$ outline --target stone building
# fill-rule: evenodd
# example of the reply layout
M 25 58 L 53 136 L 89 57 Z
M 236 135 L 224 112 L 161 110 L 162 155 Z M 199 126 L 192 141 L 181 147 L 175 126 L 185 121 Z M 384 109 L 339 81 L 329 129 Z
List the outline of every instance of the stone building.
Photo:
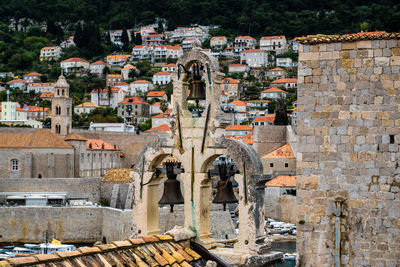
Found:
M 70 178 L 74 177 L 74 147 L 65 142 L 62 138 L 44 129 L 39 129 L 32 133 L 0 133 L 0 178 Z
M 66 80 L 62 73 L 59 78 L 54 87 L 55 96 L 52 99 L 52 119 L 51 128 L 51 132 L 65 137 L 71 131 L 72 127 L 72 100 L 69 96 L 69 85 Z
M 143 122 L 147 119 L 150 118 L 150 106 L 148 103 L 144 102 L 137 97 L 129 97 L 118 103 L 117 112 L 120 117 L 124 118 L 125 122 L 130 124 L 137 125 L 138 125 Z
M 336 36 L 312 36 L 299 38 L 298 116 L 297 125 L 298 142 L 297 149 L 297 214 L 298 218 L 297 231 L 297 250 L 299 254 L 298 266 L 399 266 L 400 262 L 399 244 L 400 240 L 400 171 L 399 165 L 400 119 L 399 93 L 400 85 L 400 34 L 380 33 L 373 32 Z
M 290 144 L 286 144 L 261 157 L 261 159 L 264 169 L 264 173 L 270 174 L 283 172 L 284 173 L 289 173 L 287 172 L 295 173 L 296 169 L 296 159 Z

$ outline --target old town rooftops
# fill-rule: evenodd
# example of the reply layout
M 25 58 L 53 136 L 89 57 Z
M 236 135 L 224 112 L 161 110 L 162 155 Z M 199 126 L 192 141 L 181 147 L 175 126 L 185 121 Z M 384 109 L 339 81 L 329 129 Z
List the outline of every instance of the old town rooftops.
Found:
M 86 142 L 86 149 L 91 150 L 119 150 L 116 145 L 112 145 L 100 139 L 88 139 Z
M 313 35 L 309 35 L 306 37 L 300 37 L 296 38 L 297 42 L 304 45 L 309 45 L 323 43 L 346 42 L 352 42 L 366 40 L 371 40 L 394 39 L 400 39 L 400 33 L 389 33 L 382 31 L 377 31 L 373 32 L 362 32 L 350 34 L 336 35 L 327 35 L 321 34 Z
M 265 186 L 270 187 L 296 187 L 296 177 L 295 175 L 293 176 L 281 175 L 274 178 L 266 183 Z
M 66 142 L 60 137 L 52 133 L 46 129 L 37 129 L 34 133 L 0 133 L 0 148 L 53 148 L 70 149 L 74 148 Z
M 59 252 L 52 254 L 36 254 L 28 257 L 10 258 L 0 262 L 0 266 L 4 267 L 23 266 L 56 266 L 60 267 L 81 266 L 140 266 L 138 267 L 150 266 L 197 267 L 206 266 L 206 260 L 195 251 L 187 246 L 188 238 L 176 241 L 171 235 L 155 235 L 121 241 L 116 241 L 106 244 L 102 244 L 91 247 L 87 247 L 79 248 L 75 251 Z M 210 255 L 205 251 L 206 256 Z
M 262 159 L 269 159 L 286 158 L 290 159 L 288 158 L 294 159 L 295 157 L 295 156 L 291 147 L 290 144 L 285 144 L 277 149 L 263 156 Z

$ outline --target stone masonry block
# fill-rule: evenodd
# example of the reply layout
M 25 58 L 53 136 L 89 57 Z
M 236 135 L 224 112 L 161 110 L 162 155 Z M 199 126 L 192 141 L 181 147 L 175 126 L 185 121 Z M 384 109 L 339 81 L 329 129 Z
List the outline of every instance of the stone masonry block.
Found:
M 392 56 L 390 59 L 390 63 L 392 66 L 396 66 L 400 65 L 400 56 Z
M 400 48 L 398 47 L 394 47 L 396 48 L 392 48 L 392 55 L 395 56 L 400 56 Z
M 357 42 L 357 48 L 361 49 L 372 48 L 372 44 L 370 40 L 366 41 L 361 41 Z
M 342 45 L 341 49 L 344 50 L 351 50 L 356 49 L 356 43 L 354 42 L 344 42 L 346 43 L 342 43 Z

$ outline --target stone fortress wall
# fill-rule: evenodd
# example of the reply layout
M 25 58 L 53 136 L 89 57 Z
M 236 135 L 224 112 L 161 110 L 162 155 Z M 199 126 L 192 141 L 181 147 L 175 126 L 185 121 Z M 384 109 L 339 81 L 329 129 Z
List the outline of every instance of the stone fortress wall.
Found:
M 344 41 L 347 37 L 309 37 L 300 39 L 299 55 L 298 84 L 297 201 L 298 221 L 297 250 L 300 255 L 298 266 L 333 266 L 335 262 L 335 219 L 332 206 L 334 200 L 343 201 L 340 232 L 341 241 L 340 245 L 342 266 L 398 266 L 400 262 L 400 170 L 399 166 L 400 120 L 400 45 L 399 34 L 373 35 L 347 38 L 354 41 Z M 335 42 L 335 38 L 344 42 Z

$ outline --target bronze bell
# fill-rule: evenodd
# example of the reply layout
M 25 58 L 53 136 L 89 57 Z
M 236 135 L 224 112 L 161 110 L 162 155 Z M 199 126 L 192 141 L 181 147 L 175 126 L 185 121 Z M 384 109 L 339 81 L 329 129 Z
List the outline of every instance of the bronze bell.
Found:
M 191 82 L 191 87 L 189 95 L 187 98 L 187 100 L 205 100 L 206 98 L 204 84 L 204 82 L 200 80 L 194 80 L 192 81 Z
M 226 203 L 239 203 L 233 192 L 232 182 L 229 180 L 234 174 L 239 173 L 234 163 L 230 162 L 224 162 L 222 163 L 218 163 L 213 170 L 210 170 L 209 175 L 218 175 L 220 179 L 219 180 L 217 186 L 217 192 L 215 197 L 211 203 L 218 203 L 223 204 L 224 212 L 226 209 Z
M 206 95 L 204 83 L 202 80 L 202 77 L 203 67 L 200 62 L 197 62 L 192 65 L 192 70 L 187 73 L 191 75 L 191 80 L 190 85 L 191 83 L 190 93 L 188 97 L 187 96 L 187 100 L 196 100 L 196 101 L 200 100 L 204 100 L 206 99 Z
M 173 212 L 173 206 L 177 204 L 184 204 L 184 199 L 180 187 L 180 182 L 176 178 L 178 174 L 183 172 L 183 168 L 181 168 L 181 162 L 169 161 L 163 163 L 164 167 L 159 170 L 163 173 L 166 174 L 168 179 L 164 183 L 164 190 L 163 195 L 158 203 L 161 204 L 169 204 L 171 208 L 170 212 Z

